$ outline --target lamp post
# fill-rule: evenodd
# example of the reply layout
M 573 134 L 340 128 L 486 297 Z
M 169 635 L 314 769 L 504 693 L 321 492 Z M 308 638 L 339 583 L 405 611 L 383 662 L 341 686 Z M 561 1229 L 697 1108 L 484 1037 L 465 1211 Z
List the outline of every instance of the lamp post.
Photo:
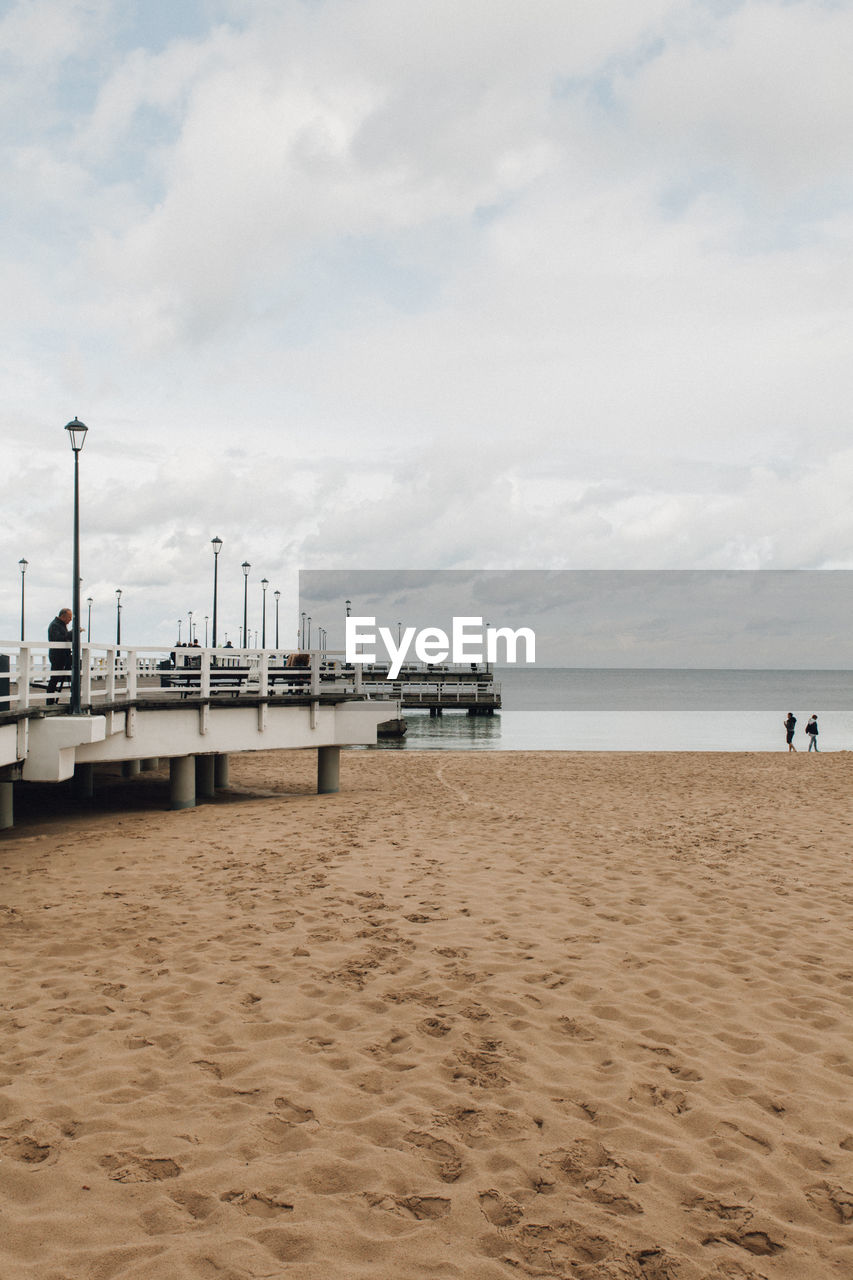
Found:
M 91 596 L 87 598 L 88 615 L 87 620 L 87 642 L 91 642 L 91 618 L 93 599 Z
M 28 561 L 24 558 L 20 558 L 19 564 L 21 575 L 21 610 L 20 633 L 20 638 L 23 643 L 25 637 L 25 575 L 28 565 Z
M 79 620 L 80 602 L 80 543 L 79 520 L 79 454 L 84 444 L 88 428 L 75 417 L 66 427 L 74 456 L 74 485 L 72 609 L 73 615 L 71 691 L 70 712 L 73 716 L 81 714 L 81 653 Z
M 307 642 L 306 646 L 310 651 L 311 639 L 311 616 L 307 616 Z
M 306 615 L 305 611 L 302 611 L 301 616 L 301 623 L 300 646 L 301 650 L 305 648 L 305 633 Z
M 204 634 L 204 647 L 207 648 L 208 646 L 208 615 L 205 615 L 204 620 L 205 627 Z
M 180 617 L 177 621 L 178 631 L 177 641 L 177 645 L 180 646 L 181 642 L 181 634 L 182 620 Z
M 278 589 L 274 591 L 275 605 L 275 644 L 277 650 L 279 646 L 279 606 L 281 593 Z
M 121 641 L 121 602 L 122 589 L 116 589 L 116 645 L 119 646 Z
M 345 602 L 346 616 L 348 619 L 351 615 L 351 600 L 347 599 Z
M 221 550 L 223 544 L 222 539 L 217 536 L 210 540 L 214 555 L 214 574 L 213 597 L 212 624 L 212 647 L 217 648 L 217 617 L 218 595 L 218 556 Z
M 262 589 L 262 619 L 261 642 L 261 647 L 266 649 L 266 596 L 267 588 L 269 584 L 268 580 L 264 577 L 261 581 Z
M 188 609 L 188 644 L 192 645 L 194 637 L 193 634 L 193 622 L 192 624 L 193 612 Z
M 244 576 L 244 599 L 243 622 L 243 640 L 245 649 L 249 647 L 249 639 L 247 623 L 247 598 L 248 574 L 251 567 L 249 561 L 244 561 L 241 566 Z

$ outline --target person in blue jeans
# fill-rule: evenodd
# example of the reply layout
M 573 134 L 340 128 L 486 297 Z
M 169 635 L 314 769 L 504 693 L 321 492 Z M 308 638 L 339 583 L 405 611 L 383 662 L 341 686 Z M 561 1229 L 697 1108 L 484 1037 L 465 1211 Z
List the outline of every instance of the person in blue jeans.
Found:
M 805 731 L 809 739 L 809 753 L 813 748 L 817 753 L 819 750 L 817 742 L 818 734 L 817 714 L 813 713 L 807 724 Z

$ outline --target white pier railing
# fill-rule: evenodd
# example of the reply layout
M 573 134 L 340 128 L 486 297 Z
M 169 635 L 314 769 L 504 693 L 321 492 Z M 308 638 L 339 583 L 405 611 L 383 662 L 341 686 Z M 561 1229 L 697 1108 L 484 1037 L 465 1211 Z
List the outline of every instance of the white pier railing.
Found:
M 361 665 L 344 669 L 339 651 L 324 650 L 254 649 L 101 645 L 87 642 L 81 645 L 81 705 L 91 712 L 129 702 L 179 702 L 191 698 L 209 699 L 286 697 L 318 699 L 325 694 L 364 697 Z M 51 668 L 48 650 L 70 651 L 71 643 L 0 641 L 0 713 L 30 714 L 41 709 L 67 707 L 70 701 L 71 670 Z

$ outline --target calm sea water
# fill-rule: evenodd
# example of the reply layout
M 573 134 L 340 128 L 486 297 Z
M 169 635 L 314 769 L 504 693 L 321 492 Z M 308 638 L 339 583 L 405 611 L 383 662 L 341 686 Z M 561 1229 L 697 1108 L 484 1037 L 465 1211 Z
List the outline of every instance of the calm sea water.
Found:
M 404 739 L 382 741 L 380 749 L 613 750 L 777 751 L 786 749 L 782 722 L 790 709 L 798 719 L 794 743 L 801 752 L 809 747 L 804 728 L 811 713 L 817 712 L 820 728 L 818 741 L 821 751 L 853 750 L 853 671 L 672 670 L 507 668 L 496 673 L 502 688 L 503 710 L 492 717 L 472 717 L 453 711 L 432 719 L 426 712 L 406 711 L 408 731 Z

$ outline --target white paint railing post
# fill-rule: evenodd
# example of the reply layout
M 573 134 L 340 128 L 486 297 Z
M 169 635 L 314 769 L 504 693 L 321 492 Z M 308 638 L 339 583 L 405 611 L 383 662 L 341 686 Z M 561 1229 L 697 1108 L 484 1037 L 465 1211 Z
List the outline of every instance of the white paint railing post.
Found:
M 363 664 L 359 663 L 354 664 L 355 678 L 354 691 L 356 695 L 360 695 L 362 693 L 363 685 Z
M 320 652 L 316 650 L 311 652 L 310 657 L 311 662 L 310 669 L 310 694 L 312 698 L 319 697 L 320 691 Z
M 268 671 L 269 661 L 269 654 L 265 649 L 260 652 L 258 663 L 258 677 L 259 687 L 258 691 L 261 698 L 267 698 L 269 691 L 269 675 Z
M 115 700 L 116 682 L 116 666 L 118 658 L 118 651 L 114 645 L 106 648 L 106 666 L 105 699 L 108 704 L 112 704 Z
M 91 651 L 88 644 L 83 643 L 81 646 L 81 704 L 87 707 L 91 702 L 92 676 L 90 655 Z
M 30 685 L 32 661 L 31 651 L 29 647 L 22 644 L 18 652 L 17 677 L 18 710 L 26 710 L 30 705 Z
M 131 649 L 126 651 L 126 662 L 127 666 L 126 685 L 126 694 L 128 701 L 134 701 L 137 696 L 138 681 L 137 654 L 135 650 Z
M 211 654 L 209 650 L 205 649 L 201 654 L 200 693 L 201 698 L 206 699 L 210 698 L 211 682 L 211 678 L 210 674 L 211 666 Z

